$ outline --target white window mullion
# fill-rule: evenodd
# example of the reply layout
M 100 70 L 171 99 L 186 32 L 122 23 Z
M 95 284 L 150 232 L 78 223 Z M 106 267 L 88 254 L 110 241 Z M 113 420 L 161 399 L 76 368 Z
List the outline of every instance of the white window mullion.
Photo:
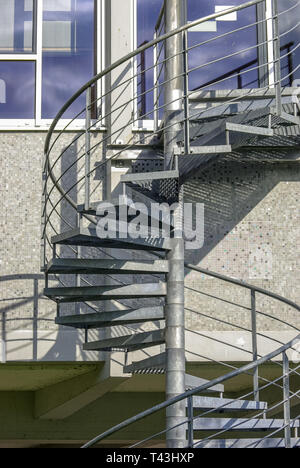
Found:
M 43 36 L 43 0 L 37 0 L 37 8 L 36 19 L 37 23 L 36 28 L 36 36 L 37 34 L 36 41 L 36 89 L 35 112 L 35 120 L 36 126 L 42 126 L 42 58 Z
M 97 0 L 97 6 L 96 29 L 96 45 L 95 43 L 96 51 L 96 74 L 100 73 L 105 67 L 105 0 Z M 97 88 L 97 98 L 98 100 L 97 105 L 97 109 L 99 105 L 101 97 L 105 94 L 105 79 L 101 79 L 98 83 Z M 105 116 L 105 99 L 104 102 L 101 102 L 101 114 Z M 105 121 L 101 121 L 99 126 L 105 125 Z
M 267 44 L 268 56 L 269 86 L 274 88 L 275 80 L 274 57 L 274 46 L 273 21 L 272 0 L 266 0 L 266 8 L 267 30 Z

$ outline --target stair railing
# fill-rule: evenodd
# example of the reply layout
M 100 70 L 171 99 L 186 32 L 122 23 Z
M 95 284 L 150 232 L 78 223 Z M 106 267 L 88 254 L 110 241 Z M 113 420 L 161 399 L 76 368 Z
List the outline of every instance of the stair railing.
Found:
M 286 403 L 290 400 L 290 393 L 288 393 L 289 381 L 289 377 L 294 371 L 288 370 L 287 365 L 288 361 L 286 355 L 287 351 L 295 348 L 298 344 L 300 339 L 300 334 L 295 339 L 276 350 L 270 353 L 264 357 L 254 362 L 248 364 L 223 376 L 217 378 L 207 383 L 188 391 L 183 394 L 170 399 L 152 407 L 126 420 L 102 433 L 84 445 L 83 448 L 89 448 L 133 424 L 144 419 L 149 416 L 153 415 L 164 409 L 181 401 L 186 400 L 200 393 L 202 393 L 214 386 L 222 384 L 243 374 L 247 373 L 260 366 L 277 358 L 282 354 L 284 365 L 284 372 L 281 377 L 284 381 L 284 390 L 283 401 L 285 408 L 285 424 L 279 429 L 285 431 L 285 442 L 288 449 L 291 438 L 290 434 L 291 424 L 292 423 Z M 163 430 L 139 443 L 134 445 L 135 447 L 150 440 L 159 435 L 165 434 L 167 430 Z M 190 423 L 191 424 L 196 418 L 193 416 L 179 425 Z M 196 445 L 194 441 L 190 441 L 193 447 Z M 298 391 L 292 396 L 298 396 Z M 277 379 L 269 384 L 273 384 Z M 190 427 L 190 432 L 194 428 Z

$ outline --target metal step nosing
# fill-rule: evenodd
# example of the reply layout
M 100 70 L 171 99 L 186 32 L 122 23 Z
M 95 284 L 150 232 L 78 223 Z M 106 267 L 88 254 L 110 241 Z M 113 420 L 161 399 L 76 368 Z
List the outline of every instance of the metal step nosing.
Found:
M 165 337 L 165 329 L 149 332 L 141 333 L 113 338 L 97 341 L 83 344 L 83 349 L 87 351 L 90 350 L 100 350 L 112 348 L 135 349 L 141 349 L 145 347 L 155 346 L 164 343 Z
M 283 430 L 285 425 L 284 420 L 280 419 L 258 419 L 226 418 L 197 418 L 194 423 L 194 430 L 199 431 L 217 431 L 221 430 L 234 431 L 269 431 L 279 429 Z M 299 421 L 293 420 L 295 421 L 291 421 L 291 428 L 299 428 Z
M 52 273 L 73 274 L 86 272 L 86 274 L 109 273 L 116 274 L 159 273 L 165 274 L 169 271 L 168 262 L 164 260 L 134 260 L 136 261 L 128 260 L 114 260 L 92 259 L 65 259 L 62 258 L 58 259 L 54 259 L 50 261 L 47 267 L 47 272 Z
M 261 127 L 257 127 L 248 125 L 239 124 L 228 122 L 226 122 L 226 130 L 230 131 L 235 132 L 250 134 L 266 136 L 270 136 L 268 137 L 274 136 L 274 131 L 271 129 Z
M 267 410 L 267 402 L 260 402 L 240 400 L 236 400 L 220 398 L 209 397 L 199 396 L 193 396 L 193 407 L 196 409 L 215 409 L 221 411 L 262 411 Z
M 200 440 L 194 440 L 195 448 L 218 449 L 229 448 L 233 449 L 248 448 L 285 448 L 285 444 L 286 442 L 284 438 L 269 438 L 267 439 L 228 439 L 210 440 L 203 442 Z M 300 439 L 298 438 L 291 439 L 291 444 L 292 448 L 300 447 Z
M 176 170 L 172 171 L 161 171 L 153 172 L 137 173 L 133 173 L 125 174 L 121 176 L 121 182 L 129 182 L 144 181 L 159 180 L 179 178 L 179 172 Z
M 84 329 L 89 328 L 94 328 L 111 326 L 115 326 L 123 324 L 136 323 L 142 323 L 150 321 L 159 321 L 165 319 L 164 311 L 164 307 L 150 307 L 148 308 L 142 308 L 134 310 L 114 311 L 95 313 L 91 314 L 62 316 L 56 318 L 55 323 L 61 325 Z

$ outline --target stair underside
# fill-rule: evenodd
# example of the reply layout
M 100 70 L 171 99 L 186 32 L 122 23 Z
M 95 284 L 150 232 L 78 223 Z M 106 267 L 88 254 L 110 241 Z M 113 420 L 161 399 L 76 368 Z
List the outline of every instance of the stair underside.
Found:
M 263 449 L 272 448 L 285 448 L 285 439 L 281 438 L 268 438 L 263 440 L 259 439 L 236 439 L 210 440 L 203 442 L 195 440 L 194 443 L 196 444 L 194 448 L 219 449 L 236 449 L 247 448 L 252 449 L 259 448 Z M 300 438 L 295 438 L 291 440 L 291 447 L 294 448 L 300 447 Z
M 141 374 L 164 374 L 166 369 L 166 352 L 153 356 L 138 362 L 134 362 L 130 365 L 124 366 L 124 373 Z M 192 389 L 208 383 L 208 380 L 203 379 L 189 374 L 185 374 L 185 384 L 186 390 Z M 204 391 L 203 393 L 224 393 L 224 385 L 220 384 L 215 386 L 214 386 L 209 389 Z
M 67 259 L 62 258 L 51 260 L 47 267 L 47 273 L 52 274 L 116 274 L 120 275 L 137 274 L 151 274 L 155 273 L 160 274 L 166 274 L 168 271 L 168 262 L 163 260 L 137 260 L 133 261 L 129 260 L 117 260 L 113 259 L 109 260 L 95 259 Z
M 158 330 L 150 332 L 139 333 L 132 335 L 124 336 L 113 338 L 106 339 L 98 341 L 87 343 L 83 345 L 83 349 L 87 351 L 104 351 L 123 350 L 134 351 L 151 347 L 163 344 L 165 341 L 165 330 Z
M 164 320 L 164 307 L 145 307 L 134 310 L 128 310 L 103 312 L 90 314 L 63 316 L 56 318 L 56 323 L 62 325 L 76 328 L 85 329 L 102 328 L 112 326 L 119 326 L 129 324 L 135 324 L 153 321 Z
M 144 239 L 140 238 L 136 239 L 128 238 L 124 239 L 116 238 L 109 238 L 105 239 L 98 237 L 97 233 L 95 228 L 88 228 L 80 227 L 55 236 L 51 240 L 53 244 L 64 245 L 95 247 L 109 248 L 126 249 L 152 251 L 166 251 L 170 250 L 169 240 L 160 238 L 150 238 Z
M 44 291 L 44 295 L 52 299 L 61 303 L 66 303 L 90 301 L 97 301 L 119 299 L 153 298 L 157 298 L 166 296 L 166 287 L 165 283 L 147 283 L 145 284 L 134 284 L 123 286 L 108 285 L 108 286 L 76 287 L 52 288 L 46 288 Z

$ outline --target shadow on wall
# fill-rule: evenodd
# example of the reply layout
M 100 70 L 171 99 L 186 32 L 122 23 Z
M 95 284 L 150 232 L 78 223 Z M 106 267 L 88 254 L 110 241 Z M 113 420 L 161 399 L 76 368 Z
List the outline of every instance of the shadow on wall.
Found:
M 246 231 L 237 236 L 246 238 L 248 244 L 243 246 L 249 251 L 244 253 L 251 256 L 251 248 L 255 246 L 257 236 L 264 242 L 268 242 L 274 234 L 273 230 L 279 225 L 286 226 L 286 212 L 276 213 L 276 225 L 273 225 L 274 217 L 273 209 L 277 209 L 274 205 L 263 207 L 258 220 L 252 219 L 243 227 L 239 224 L 282 182 L 293 182 L 300 181 L 299 163 L 287 162 L 273 162 L 261 162 L 257 156 L 252 158 L 250 150 L 241 162 L 241 155 L 223 157 L 200 172 L 184 185 L 184 196 L 185 202 L 196 203 L 204 203 L 205 210 L 204 225 L 204 244 L 201 249 L 187 251 L 187 262 L 198 264 L 204 260 L 220 242 L 237 229 Z M 218 272 L 235 276 L 234 264 L 226 265 L 226 256 L 224 251 L 223 258 L 215 259 L 214 264 Z M 249 275 L 248 261 L 245 270 L 240 272 L 240 279 L 248 280 L 256 278 Z M 238 241 L 232 240 L 231 248 L 237 256 L 240 254 Z M 287 205 L 286 210 L 291 209 Z M 296 153 L 295 158 L 300 156 Z
M 239 155 L 221 158 L 216 162 L 198 172 L 185 186 L 185 202 L 205 203 L 204 247 L 198 250 L 187 252 L 187 261 L 199 265 L 220 242 L 224 240 L 259 203 L 281 182 L 300 181 L 299 167 L 290 162 L 273 163 L 260 161 L 255 153 L 255 159 L 251 157 L 250 149 L 242 163 Z M 13 341 L 14 347 L 20 349 L 32 346 L 32 353 L 24 352 L 24 359 L 33 360 L 58 361 L 56 360 L 72 361 L 78 358 L 76 351 L 82 342 L 80 333 L 56 327 L 55 323 L 56 305 L 42 296 L 42 290 L 44 283 L 43 275 L 39 274 L 34 275 L 22 274 L 21 275 L 0 276 L 1 285 L 10 284 L 9 288 L 2 288 L 1 301 L 4 305 L 0 309 L 2 328 L 2 339 L 11 350 Z M 62 156 L 60 170 L 62 174 L 68 167 L 72 166 L 62 179 L 62 187 L 68 191 L 74 184 L 80 172 L 76 164 L 77 145 L 76 141 Z M 77 225 L 76 212 L 64 201 L 55 223 L 57 231 L 65 231 Z M 60 255 L 71 258 L 76 256 L 76 248 L 62 247 Z M 65 275 L 60 278 L 64 286 L 74 286 L 76 281 L 75 276 Z M 225 258 L 221 258 L 219 271 L 235 277 L 232 271 L 233 264 L 228 264 L 228 270 L 223 267 Z M 62 307 L 62 314 L 78 312 L 77 308 L 73 304 Z M 81 353 L 82 360 L 100 359 L 98 354 Z M 101 285 L 101 277 L 87 277 L 83 280 Z M 78 201 L 78 191 L 74 188 L 69 192 L 73 200 Z M 25 340 L 17 337 L 18 330 L 25 330 L 26 334 Z M 42 356 L 38 348 L 43 342 L 47 342 L 47 346 L 42 346 L 45 351 Z M 87 306 L 81 306 L 81 312 L 94 311 Z M 146 282 L 144 276 L 133 280 Z M 240 279 L 248 279 L 246 270 Z M 285 223 L 282 212 L 282 219 L 278 219 L 278 223 Z M 93 250 L 93 254 L 100 256 L 101 252 Z M 22 296 L 22 290 L 32 292 Z M 84 249 L 84 255 L 92 255 Z M 82 280 L 82 285 L 89 285 Z M 96 171 L 95 180 L 99 176 Z

